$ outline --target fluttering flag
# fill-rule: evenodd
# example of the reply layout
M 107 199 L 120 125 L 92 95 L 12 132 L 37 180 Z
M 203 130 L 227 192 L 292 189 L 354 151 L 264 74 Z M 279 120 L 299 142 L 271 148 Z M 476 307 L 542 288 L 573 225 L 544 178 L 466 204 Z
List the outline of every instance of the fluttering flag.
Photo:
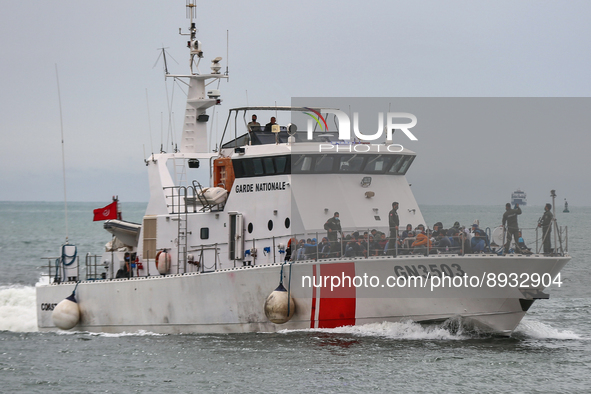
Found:
M 113 201 L 112 203 L 102 208 L 100 208 L 93 210 L 94 216 L 93 222 L 94 221 L 99 221 L 106 220 L 117 219 L 117 201 Z

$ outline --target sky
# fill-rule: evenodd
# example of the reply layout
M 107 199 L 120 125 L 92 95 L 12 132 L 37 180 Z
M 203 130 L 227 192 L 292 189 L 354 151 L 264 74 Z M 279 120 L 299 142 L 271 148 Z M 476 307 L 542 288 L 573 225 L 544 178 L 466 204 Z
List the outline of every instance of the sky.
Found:
M 405 145 L 419 155 L 407 175 L 419 204 L 504 204 L 518 186 L 527 191 L 530 204 L 543 205 L 549 198 L 549 189 L 556 189 L 560 199 L 566 197 L 571 206 L 591 206 L 590 157 L 588 152 L 591 136 L 585 114 L 591 91 L 591 24 L 587 23 L 591 8 L 589 1 L 380 1 L 314 1 L 282 2 L 258 0 L 252 1 L 197 2 L 197 25 L 205 56 L 205 70 L 211 59 L 221 55 L 223 71 L 228 66 L 230 78 L 219 85 L 223 101 L 211 125 L 222 127 L 229 108 L 251 105 L 290 105 L 292 97 L 436 97 L 579 98 L 555 113 L 551 104 L 541 116 L 552 120 L 544 130 L 525 122 L 523 128 L 505 128 L 507 118 L 499 115 L 492 130 L 490 114 L 482 115 L 483 128 L 474 123 L 468 132 L 445 126 L 421 130 L 418 143 Z M 177 33 L 188 28 L 184 0 L 104 1 L 91 3 L 69 0 L 19 2 L 1 0 L 0 31 L 3 41 L 0 68 L 0 140 L 3 152 L 0 156 L 0 201 L 60 201 L 64 198 L 60 109 L 61 96 L 68 201 L 109 202 L 114 194 L 122 201 L 148 201 L 147 176 L 143 160 L 163 143 L 169 151 L 169 129 L 179 138 L 184 108 L 182 87 L 164 81 L 159 48 L 167 47 L 169 72 L 183 74 L 188 70 L 186 38 Z M 559 121 L 572 114 L 577 121 Z M 172 108 L 170 127 L 168 108 Z

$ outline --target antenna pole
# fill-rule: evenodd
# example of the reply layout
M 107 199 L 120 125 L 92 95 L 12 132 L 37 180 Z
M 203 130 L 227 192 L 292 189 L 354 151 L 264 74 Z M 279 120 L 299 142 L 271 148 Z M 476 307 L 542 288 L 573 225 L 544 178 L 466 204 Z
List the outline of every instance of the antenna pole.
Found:
M 63 120 L 61 100 L 60 86 L 59 82 L 58 69 L 57 64 L 55 64 L 56 77 L 58 94 L 58 98 L 60 114 L 61 141 L 62 155 L 63 183 L 64 181 L 64 193 L 65 215 L 65 224 L 66 240 L 66 244 L 68 244 L 68 220 L 67 197 L 66 181 L 65 160 L 64 133 L 63 130 Z
M 226 64 L 226 68 L 225 75 L 228 76 L 229 76 L 229 35 L 229 30 L 227 30 L 227 47 Z M 228 78 L 227 80 L 229 83 L 229 77 Z
M 169 73 L 167 66 L 167 62 L 165 49 L 163 46 L 162 51 L 163 58 L 164 64 L 165 74 L 168 75 Z

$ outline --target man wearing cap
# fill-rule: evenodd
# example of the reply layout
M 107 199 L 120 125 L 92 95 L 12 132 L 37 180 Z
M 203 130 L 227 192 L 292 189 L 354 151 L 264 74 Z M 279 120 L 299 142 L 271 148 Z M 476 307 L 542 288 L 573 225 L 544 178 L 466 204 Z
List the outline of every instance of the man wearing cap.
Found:
M 398 202 L 392 202 L 392 209 L 389 213 L 389 219 L 390 239 L 388 248 L 391 255 L 395 255 L 396 250 L 395 245 L 397 241 L 398 236 L 399 218 L 397 211 L 399 206 Z
M 519 231 L 518 221 L 517 216 L 521 214 L 522 212 L 519 206 L 519 204 L 515 204 L 515 209 L 511 209 L 511 204 L 507 202 L 506 207 L 506 211 L 502 218 L 502 226 L 506 228 L 506 242 L 504 246 L 504 252 L 508 253 L 512 239 L 515 239 L 515 250 L 520 254 L 520 250 L 518 245 Z

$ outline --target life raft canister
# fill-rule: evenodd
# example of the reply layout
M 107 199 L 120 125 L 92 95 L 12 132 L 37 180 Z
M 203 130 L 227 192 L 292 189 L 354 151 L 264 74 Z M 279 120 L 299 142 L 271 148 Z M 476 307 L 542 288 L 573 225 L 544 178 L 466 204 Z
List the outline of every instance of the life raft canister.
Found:
M 165 251 L 159 251 L 156 255 L 155 261 L 158 272 L 162 275 L 168 274 L 170 269 L 171 261 L 171 255 Z

